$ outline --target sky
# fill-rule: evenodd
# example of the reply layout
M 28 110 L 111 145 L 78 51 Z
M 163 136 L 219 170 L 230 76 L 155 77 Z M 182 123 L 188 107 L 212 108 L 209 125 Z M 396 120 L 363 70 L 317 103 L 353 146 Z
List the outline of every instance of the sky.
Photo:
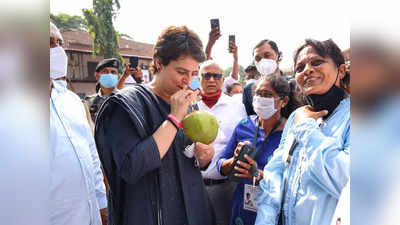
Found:
M 293 67 L 293 54 L 296 48 L 302 44 L 306 38 L 312 38 L 318 40 L 325 40 L 331 38 L 343 50 L 350 47 L 350 16 L 351 10 L 346 1 L 330 1 L 324 4 L 320 1 L 264 1 L 248 0 L 242 1 L 210 0 L 194 1 L 190 0 L 184 1 L 173 0 L 163 1 L 154 1 L 148 0 L 140 1 L 120 0 L 121 7 L 118 15 L 114 22 L 115 30 L 130 35 L 136 41 L 154 44 L 163 29 L 172 25 L 185 25 L 199 35 L 204 45 L 207 43 L 210 30 L 210 19 L 219 18 L 222 36 L 215 44 L 211 56 L 225 69 L 233 65 L 233 57 L 228 51 L 228 36 L 233 33 L 236 37 L 236 43 L 238 47 L 239 64 L 245 67 L 252 62 L 252 50 L 257 43 L 266 38 L 275 41 L 283 55 L 280 68 L 285 70 Z M 81 8 L 92 8 L 92 0 L 50 0 L 50 12 L 54 14 L 65 13 L 72 15 L 82 15 Z

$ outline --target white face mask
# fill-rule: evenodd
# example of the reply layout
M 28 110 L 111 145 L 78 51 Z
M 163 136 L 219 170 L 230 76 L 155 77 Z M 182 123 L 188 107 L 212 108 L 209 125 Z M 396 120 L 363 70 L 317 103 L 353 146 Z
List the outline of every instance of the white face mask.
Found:
M 260 118 L 265 120 L 268 119 L 277 112 L 277 108 L 276 110 L 274 106 L 275 105 L 274 98 L 267 98 L 258 96 L 254 96 L 253 101 L 253 106 L 254 110 L 256 113 Z
M 56 47 L 54 48 L 50 48 L 50 78 L 52 79 L 56 79 L 61 77 L 65 77 L 67 73 L 67 65 L 68 59 L 66 54 L 63 48 L 61 47 Z
M 260 62 L 255 62 L 255 65 L 258 71 L 261 75 L 262 76 L 267 76 L 265 75 L 271 74 L 275 72 L 277 68 L 277 65 L 276 61 L 271 59 L 266 59 L 264 58 L 259 61 Z
M 55 89 L 66 89 L 67 87 L 67 82 L 64 80 L 51 80 L 53 81 L 53 85 Z

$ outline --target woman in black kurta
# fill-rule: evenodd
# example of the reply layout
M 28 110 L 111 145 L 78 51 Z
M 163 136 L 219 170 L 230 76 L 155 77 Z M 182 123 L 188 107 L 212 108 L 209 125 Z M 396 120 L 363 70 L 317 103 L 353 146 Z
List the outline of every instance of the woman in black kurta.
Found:
M 195 157 L 190 158 L 185 156 L 182 151 L 193 143 L 184 135 L 182 129 L 175 129 L 187 112 L 188 105 L 197 93 L 185 89 L 187 85 L 193 78 L 192 74 L 197 74 L 198 63 L 201 59 L 196 58 L 196 54 L 182 55 L 179 51 L 176 59 L 172 58 L 168 63 L 155 61 L 155 67 L 156 79 L 150 85 L 144 86 L 140 85 L 121 91 L 108 99 L 102 106 L 96 121 L 95 134 L 96 145 L 110 186 L 109 191 L 109 224 L 120 225 L 143 224 L 150 225 L 154 224 L 173 225 L 187 224 L 194 225 L 205 225 L 214 224 L 210 210 L 199 167 L 205 167 L 212 157 L 213 151 L 211 146 L 195 143 Z M 175 28 L 179 32 L 191 32 L 181 28 Z M 160 41 L 171 40 L 167 38 L 159 39 L 156 48 Z M 179 121 L 168 120 L 169 115 Z M 183 47 L 193 47 L 193 42 Z M 189 41 L 187 37 L 180 41 Z M 174 40 L 179 44 L 180 39 Z

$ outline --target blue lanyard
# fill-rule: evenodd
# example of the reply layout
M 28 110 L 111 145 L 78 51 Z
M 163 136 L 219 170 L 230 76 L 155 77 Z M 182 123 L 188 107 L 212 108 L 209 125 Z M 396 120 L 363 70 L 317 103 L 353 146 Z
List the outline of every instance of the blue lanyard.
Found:
M 263 142 L 262 141 L 261 151 L 258 151 L 256 146 L 258 134 L 259 132 L 260 122 L 258 121 L 259 117 L 257 117 L 256 120 L 258 123 L 255 132 L 253 142 L 253 146 L 256 151 L 254 159 L 255 160 L 260 156 L 259 152 L 262 152 L 262 149 L 264 149 L 264 146 L 267 140 L 270 135 L 271 134 L 278 128 L 282 121 L 282 117 L 280 117 L 278 121 L 275 124 L 271 130 L 266 136 Z

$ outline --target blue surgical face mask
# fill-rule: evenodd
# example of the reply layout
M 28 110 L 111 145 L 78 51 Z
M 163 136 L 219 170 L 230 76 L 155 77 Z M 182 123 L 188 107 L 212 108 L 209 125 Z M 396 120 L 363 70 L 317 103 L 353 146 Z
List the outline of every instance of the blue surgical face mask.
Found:
M 118 82 L 118 76 L 114 74 L 102 74 L 99 81 L 102 86 L 106 88 L 111 88 L 116 86 Z
M 189 85 L 192 90 L 200 89 L 201 87 L 200 82 L 198 76 L 195 76 L 190 84 L 191 85 Z

